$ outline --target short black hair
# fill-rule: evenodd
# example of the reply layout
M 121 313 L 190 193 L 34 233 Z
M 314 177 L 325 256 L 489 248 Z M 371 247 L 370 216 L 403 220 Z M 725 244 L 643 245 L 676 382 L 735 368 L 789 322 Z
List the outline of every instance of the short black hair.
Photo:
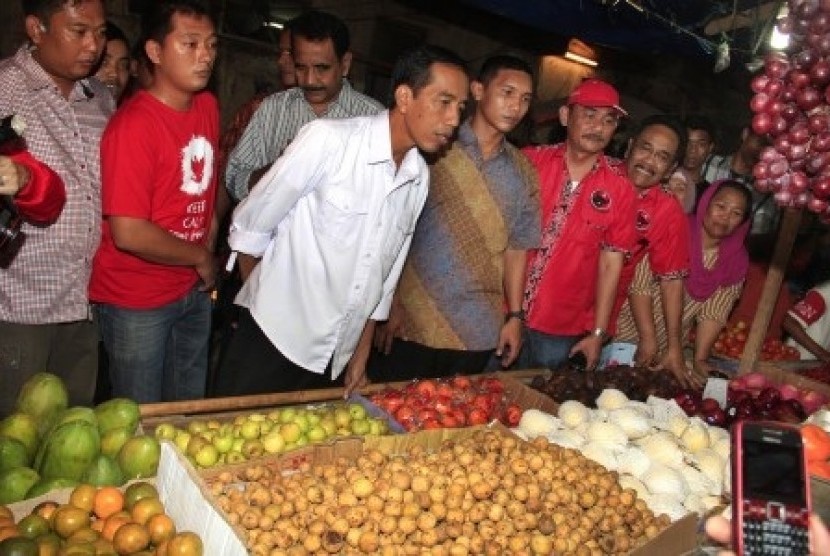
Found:
M 680 161 L 685 154 L 688 141 L 688 136 L 687 127 L 676 117 L 664 114 L 656 114 L 644 118 L 639 124 L 632 135 L 634 140 L 648 127 L 659 125 L 668 128 L 674 132 L 678 140 L 678 144 L 674 159 L 674 161 Z
M 527 61 L 515 56 L 509 55 L 496 55 L 488 58 L 484 61 L 477 76 L 476 80 L 486 86 L 498 73 L 502 69 L 514 70 L 526 73 L 533 79 L 534 75 L 531 66 Z
M 201 17 L 207 17 L 215 24 L 212 14 L 203 0 L 158 0 L 151 3 L 151 8 L 146 12 L 142 21 L 142 32 L 139 44 L 142 51 L 147 41 L 151 40 L 161 44 L 167 36 L 173 29 L 173 15 L 177 14 Z
M 121 41 L 127 46 L 127 50 L 130 51 L 130 43 L 125 33 L 116 25 L 110 21 L 106 21 L 105 36 L 107 42 L 112 41 Z
M 298 36 L 310 41 L 318 42 L 331 39 L 336 55 L 339 60 L 350 50 L 350 35 L 348 27 L 341 19 L 329 13 L 317 10 L 308 10 L 290 21 L 286 26 L 291 32 L 292 41 L 296 40 Z
M 24 16 L 37 16 L 45 26 L 53 14 L 61 10 L 66 6 L 76 6 L 90 0 L 21 0 L 21 3 Z M 101 0 L 102 5 L 105 0 Z
M 716 195 L 722 190 L 727 189 L 731 189 L 740 193 L 744 197 L 746 207 L 744 212 L 744 216 L 741 222 L 742 223 L 746 222 L 752 215 L 753 203 L 752 194 L 748 186 L 738 181 L 726 179 L 722 181 L 713 183 L 711 187 L 717 187 L 710 200 L 710 204 Z
M 707 133 L 712 143 L 716 143 L 716 133 L 715 126 L 708 117 L 701 115 L 693 114 L 695 115 L 690 115 L 685 119 L 684 123 L 688 131 L 694 131 L 692 130 L 703 131 Z
M 448 49 L 433 45 L 426 44 L 405 51 L 398 57 L 392 71 L 389 107 L 394 108 L 395 104 L 395 90 L 402 85 L 408 85 L 415 96 L 432 81 L 431 66 L 436 63 L 442 63 L 456 66 L 466 74 L 469 74 L 464 60 L 456 53 Z

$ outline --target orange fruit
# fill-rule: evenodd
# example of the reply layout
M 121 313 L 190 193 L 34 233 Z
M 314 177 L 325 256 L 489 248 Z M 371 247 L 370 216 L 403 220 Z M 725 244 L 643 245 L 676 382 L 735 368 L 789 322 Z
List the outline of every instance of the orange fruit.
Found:
M 51 523 L 54 531 L 61 537 L 65 539 L 69 538 L 72 534 L 81 529 L 90 527 L 90 514 L 82 509 L 69 505 L 64 505 L 56 509 L 52 517 Z
M 199 536 L 192 532 L 183 532 L 176 535 L 168 541 L 166 556 L 202 556 L 203 552 L 203 546 L 202 541 Z
M 100 533 L 88 526 L 75 531 L 67 540 L 67 544 L 74 544 L 93 543 L 99 539 Z
M 101 532 L 102 537 L 107 540 L 112 541 L 117 530 L 124 525 L 132 522 L 130 517 L 127 515 L 123 515 L 120 513 L 106 519 Z
M 145 525 L 152 516 L 164 513 L 164 506 L 158 498 L 154 497 L 147 497 L 139 500 L 134 504 L 131 510 L 132 520 L 139 524 Z
M 131 554 L 145 549 L 150 544 L 150 535 L 143 526 L 136 523 L 127 523 L 120 527 L 115 533 L 112 543 L 116 551 L 120 554 Z
M 805 455 L 808 462 L 817 461 L 827 461 L 830 457 L 830 435 L 820 427 L 814 424 L 805 424 L 800 428 Z
M 21 536 L 19 529 L 15 525 L 10 525 L 0 527 L 0 541 L 10 538 Z
M 150 535 L 151 542 L 156 545 L 162 544 L 160 543 L 171 538 L 176 534 L 176 529 L 173 520 L 167 515 L 162 513 L 151 516 L 145 525 Z
M 106 520 L 101 519 L 97 519 L 93 521 L 92 521 L 90 525 L 90 528 L 100 533 L 103 531 L 104 524 L 106 523 Z
M 159 498 L 158 490 L 152 484 L 143 481 L 130 484 L 125 491 L 125 506 L 130 510 L 136 502 L 142 498 L 151 497 Z
M 124 503 L 125 499 L 124 495 L 118 488 L 111 486 L 100 487 L 95 496 L 93 506 L 93 510 L 96 516 L 101 519 L 105 519 L 124 508 Z
M 75 487 L 70 495 L 69 504 L 91 513 L 93 509 L 93 504 L 97 493 L 97 489 L 95 486 L 88 484 L 82 484 Z

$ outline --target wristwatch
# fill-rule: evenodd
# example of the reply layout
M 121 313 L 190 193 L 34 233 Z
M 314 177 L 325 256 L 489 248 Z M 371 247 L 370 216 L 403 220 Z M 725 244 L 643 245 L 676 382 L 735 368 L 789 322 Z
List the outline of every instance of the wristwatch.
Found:
M 592 329 L 591 335 L 594 336 L 599 337 L 603 342 L 607 340 L 609 337 L 607 333 L 603 328 L 599 327 L 598 327 L 593 330 Z
M 522 310 L 515 311 L 510 311 L 506 313 L 505 318 L 505 322 L 506 322 L 513 318 L 516 318 L 523 322 L 525 321 L 525 312 Z

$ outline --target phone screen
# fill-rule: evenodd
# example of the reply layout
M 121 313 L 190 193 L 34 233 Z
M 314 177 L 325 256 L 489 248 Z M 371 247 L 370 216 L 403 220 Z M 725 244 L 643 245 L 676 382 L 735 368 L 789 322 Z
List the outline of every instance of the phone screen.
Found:
M 780 503 L 805 506 L 805 494 L 803 468 L 801 460 L 801 450 L 793 446 L 764 442 L 744 437 L 743 442 L 743 464 L 744 498 L 752 499 L 773 500 Z

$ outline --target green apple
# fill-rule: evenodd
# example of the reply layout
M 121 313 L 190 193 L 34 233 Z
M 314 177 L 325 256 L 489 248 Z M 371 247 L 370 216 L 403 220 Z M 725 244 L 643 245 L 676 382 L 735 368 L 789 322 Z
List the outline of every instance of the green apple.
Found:
M 188 423 L 186 428 L 189 433 L 194 434 L 199 434 L 207 429 L 207 424 L 203 421 L 199 420 L 195 420 Z
M 216 435 L 213 440 L 213 444 L 221 455 L 231 451 L 234 443 L 234 439 L 232 435 L 228 434 L 223 435 Z
M 232 451 L 226 454 L 226 463 L 231 464 L 241 463 L 247 460 L 241 452 L 236 451 Z
M 201 436 L 211 442 L 212 442 L 216 435 L 216 430 L 214 429 L 210 429 L 208 428 L 201 433 Z
M 174 440 L 177 430 L 171 423 L 162 423 L 157 425 L 154 431 L 155 437 L 159 440 Z
M 369 427 L 369 433 L 367 434 L 374 435 L 381 435 L 385 433 L 382 430 L 382 426 L 383 420 L 374 418 L 368 419 Z
M 317 425 L 312 427 L 307 431 L 306 436 L 310 443 L 321 442 L 327 438 L 327 434 L 325 430 L 322 426 Z
M 260 439 L 264 449 L 268 453 L 273 454 L 282 452 L 286 444 L 285 440 L 278 430 L 273 430 Z
M 192 434 L 190 439 L 187 445 L 186 451 L 187 455 L 193 456 L 197 453 L 206 445 L 213 445 L 205 438 L 199 434 Z
M 260 423 L 260 436 L 266 435 L 267 434 L 272 430 L 275 425 L 272 421 L 268 420 L 265 420 Z
M 348 428 L 351 420 L 351 416 L 349 411 L 346 407 L 340 406 L 335 409 L 334 414 L 334 421 L 338 428 Z
M 366 408 L 362 405 L 358 403 L 350 403 L 347 407 L 352 420 L 360 419 L 364 419 L 367 417 L 367 413 Z
M 233 441 L 233 444 L 231 450 L 233 452 L 241 452 L 242 446 L 245 440 L 245 439 L 235 437 Z
M 315 411 L 308 411 L 307 415 L 309 426 L 312 427 L 320 423 L 322 416 Z
M 218 430 L 218 434 L 221 436 L 233 436 L 234 429 L 232 423 L 223 423 Z
M 297 413 L 297 409 L 293 407 L 287 407 L 280 410 L 280 417 L 279 419 L 281 423 L 289 423 L 293 421 Z
M 302 432 L 307 432 L 310 427 L 307 414 L 306 412 L 302 411 L 303 412 L 298 412 L 293 421 L 295 423 L 299 426 Z
M 240 430 L 240 434 L 242 438 L 248 440 L 258 438 L 260 435 L 261 423 L 256 421 L 247 421 L 241 425 Z
M 357 419 L 352 421 L 350 425 L 350 429 L 354 434 L 363 436 L 368 434 L 370 430 L 370 423 L 365 419 Z
M 292 443 L 296 442 L 302 436 L 302 432 L 298 424 L 291 422 L 287 422 L 280 426 L 279 432 L 287 443 Z
M 308 445 L 309 442 L 306 436 L 303 435 L 298 438 L 295 444 L 296 444 L 297 449 L 298 448 Z
M 337 426 L 332 417 L 328 419 L 324 419 L 320 421 L 320 427 L 324 429 L 327 437 L 334 436 L 337 430 Z
M 178 430 L 174 438 L 174 442 L 179 450 L 183 454 L 187 452 L 187 447 L 192 435 L 186 431 L 182 430 Z
M 219 452 L 213 444 L 205 444 L 193 455 L 194 459 L 199 466 L 204 467 L 210 467 L 216 464 L 219 458 Z
M 244 456 L 249 459 L 262 456 L 264 452 L 264 448 L 262 442 L 258 439 L 249 439 L 244 441 L 242 447 L 241 451 Z

